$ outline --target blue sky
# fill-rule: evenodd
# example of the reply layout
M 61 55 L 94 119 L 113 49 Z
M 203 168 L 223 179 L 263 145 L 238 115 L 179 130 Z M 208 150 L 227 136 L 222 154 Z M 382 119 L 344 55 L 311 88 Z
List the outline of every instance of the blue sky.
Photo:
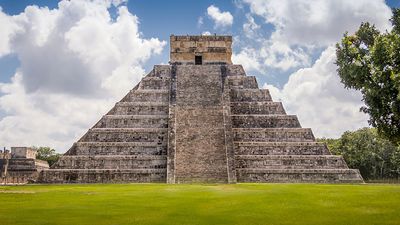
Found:
M 232 35 L 234 39 L 232 60 L 236 64 L 242 64 L 248 75 L 256 75 L 260 87 L 269 89 L 275 101 L 282 101 L 288 114 L 297 114 L 303 127 L 312 127 L 316 137 L 337 137 L 346 130 L 354 130 L 368 125 L 366 116 L 358 110 L 363 105 L 360 93 L 344 89 L 336 73 L 334 46 L 346 31 L 354 33 L 362 21 L 369 21 L 382 31 L 390 29 L 391 7 L 400 7 L 400 0 L 312 0 L 200 0 L 196 1 L 180 0 L 99 0 L 95 1 L 85 0 L 62 1 L 46 0 L 0 0 L 0 131 L 0 145 L 49 145 L 63 152 L 104 114 L 156 64 L 169 63 L 169 35 L 174 34 L 195 34 L 212 33 Z
M 164 1 L 160 0 L 129 0 L 126 4 L 130 12 L 139 17 L 141 32 L 144 38 L 156 37 L 162 40 L 168 41 L 170 34 L 200 34 L 205 31 L 209 31 L 212 33 L 234 35 L 240 36 L 243 31 L 240 26 L 244 23 L 246 19 L 245 15 L 249 10 L 249 6 L 242 4 L 244 8 L 240 9 L 236 5 L 240 0 L 203 0 L 199 1 L 173 0 Z M 15 15 L 21 13 L 29 5 L 35 5 L 52 9 L 57 7 L 58 1 L 50 0 L 0 0 L 0 5 L 4 12 L 10 15 Z M 234 26 L 224 29 L 214 29 L 212 20 L 207 18 L 206 11 L 210 5 L 214 5 L 218 7 L 223 11 L 228 11 L 234 16 Z M 281 87 L 287 82 L 288 76 L 298 68 L 290 69 L 286 71 L 281 71 L 270 68 L 270 73 L 267 75 L 255 70 L 253 74 L 258 76 L 261 83 L 267 82 L 275 85 Z M 18 59 L 15 55 L 10 55 L 0 58 L 0 82 L 5 82 L 10 80 L 19 64 Z M 154 64 L 167 63 L 169 57 L 167 46 L 161 55 L 153 57 L 145 65 L 146 71 L 150 71 Z M 272 25 L 262 23 L 263 18 L 255 17 L 254 20 L 262 26 L 263 35 L 268 36 L 274 29 Z M 400 0 L 386 0 L 386 4 L 391 7 L 400 7 Z M 322 50 L 313 53 L 311 57 L 313 62 L 317 59 Z M 200 17 L 203 17 L 204 24 L 199 27 L 198 22 Z M 237 52 L 243 46 L 238 44 L 233 46 Z M 115 7 L 111 7 L 110 12 L 115 16 Z

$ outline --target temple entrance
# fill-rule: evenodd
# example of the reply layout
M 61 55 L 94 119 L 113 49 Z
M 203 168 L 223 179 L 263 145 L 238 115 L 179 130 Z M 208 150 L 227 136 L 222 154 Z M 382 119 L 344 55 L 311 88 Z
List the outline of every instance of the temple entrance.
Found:
M 202 65 L 202 56 L 195 56 L 195 65 Z

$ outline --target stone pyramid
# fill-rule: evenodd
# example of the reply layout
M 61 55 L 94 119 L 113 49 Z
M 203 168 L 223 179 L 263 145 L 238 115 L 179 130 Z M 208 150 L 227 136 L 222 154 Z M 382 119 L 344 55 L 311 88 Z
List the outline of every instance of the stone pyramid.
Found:
M 247 76 L 241 65 L 232 65 L 231 58 L 232 36 L 171 36 L 171 60 L 169 65 L 156 65 L 148 75 L 105 115 L 79 140 L 71 147 L 50 170 L 42 171 L 38 182 L 51 183 L 149 182 L 185 183 L 190 182 L 234 183 L 239 182 L 294 182 L 343 183 L 364 182 L 358 170 L 349 169 L 342 157 L 331 155 L 325 144 L 316 142 L 311 129 L 301 127 L 296 115 L 287 115 L 281 102 L 274 102 L 267 89 L 259 89 L 255 76 Z

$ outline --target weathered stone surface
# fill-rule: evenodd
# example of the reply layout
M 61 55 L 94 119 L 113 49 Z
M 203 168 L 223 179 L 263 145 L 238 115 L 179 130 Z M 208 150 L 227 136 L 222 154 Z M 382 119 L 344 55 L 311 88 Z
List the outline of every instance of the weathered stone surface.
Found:
M 167 102 L 169 97 L 168 92 L 168 90 L 155 90 L 143 89 L 139 89 L 132 92 L 130 93 L 124 101 L 135 102 Z
M 268 182 L 291 183 L 358 183 L 362 182 L 362 178 L 360 175 L 358 170 L 346 169 L 238 169 L 237 172 L 238 176 L 238 180 L 242 182 Z
M 77 142 L 74 146 L 76 155 L 167 155 L 167 143 L 165 142 L 153 143 L 155 142 Z
M 167 128 L 168 124 L 168 115 L 105 115 L 95 126 L 95 128 Z
M 232 102 L 231 105 L 231 110 L 232 114 L 240 114 L 238 115 L 250 114 L 254 115 L 257 114 L 266 115 L 275 114 L 279 114 L 283 115 L 286 114 L 281 102 Z
M 234 142 L 235 150 L 235 154 L 240 155 L 331 155 L 328 149 L 324 143 L 312 142 Z
M 39 178 L 39 182 L 44 183 L 110 183 L 133 182 L 153 182 L 164 183 L 166 178 L 165 169 L 130 169 L 126 170 L 120 169 L 50 169 L 52 170 L 41 171 Z
M 169 78 L 163 77 L 145 77 L 140 83 L 140 84 L 139 88 L 145 90 L 150 90 L 154 89 L 167 90 L 169 89 Z
M 111 110 L 109 114 L 112 115 L 168 115 L 168 112 L 169 108 L 168 103 L 148 102 L 118 102 L 115 107 Z
M 80 169 L 95 169 L 99 168 L 106 169 L 157 169 L 166 168 L 166 155 L 102 155 L 90 156 L 86 155 L 82 155 L 80 156 L 65 156 L 60 159 L 54 168 L 55 169 L 59 168 Z
M 234 134 L 234 141 L 251 142 L 314 142 L 315 140 L 314 136 L 310 128 L 233 128 Z
M 300 124 L 297 118 L 297 116 L 293 115 L 261 115 L 257 114 L 249 115 L 244 114 L 240 115 L 232 115 L 232 126 L 235 128 L 300 128 Z
M 237 169 L 244 168 L 251 168 L 255 169 L 259 168 L 268 169 L 346 169 L 347 166 L 342 157 L 338 156 L 328 155 L 237 155 L 235 158 Z
M 225 133 L 223 109 L 222 96 L 222 85 L 221 66 L 195 66 L 178 66 L 176 73 L 177 86 L 176 90 L 175 127 L 175 140 L 176 144 L 175 157 L 175 182 L 228 182 L 226 150 L 224 147 L 225 143 Z
M 230 88 L 234 88 L 253 89 L 258 89 L 258 84 L 255 77 L 253 76 L 236 76 L 238 75 L 232 76 L 232 75 L 227 77 L 228 84 Z
M 233 89 L 231 93 L 231 101 L 234 102 L 257 102 L 272 101 L 271 94 L 270 96 L 269 90 L 265 89 Z

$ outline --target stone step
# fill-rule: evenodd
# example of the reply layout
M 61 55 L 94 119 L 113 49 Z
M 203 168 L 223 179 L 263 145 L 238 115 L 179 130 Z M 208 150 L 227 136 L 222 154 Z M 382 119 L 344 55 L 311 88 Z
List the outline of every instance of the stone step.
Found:
M 97 128 L 168 128 L 168 115 L 106 115 L 94 126 Z
M 167 155 L 167 142 L 162 143 L 142 142 L 76 142 L 73 147 L 75 151 L 75 155 Z
M 270 114 L 286 114 L 286 113 L 281 102 L 232 102 L 231 105 L 231 113 L 234 114 L 265 114 L 263 115 Z
M 167 159 L 166 155 L 162 156 L 152 155 L 137 155 L 133 156 L 129 155 L 111 155 L 89 156 L 84 156 L 62 156 L 53 167 L 55 169 L 62 169 L 66 168 L 71 169 L 157 169 L 166 168 L 167 163 Z
M 36 170 L 35 161 L 34 159 L 18 158 L 13 158 L 8 160 L 8 170 L 11 171 L 34 171 Z
M 42 171 L 39 177 L 39 183 L 123 183 L 136 182 L 145 183 L 149 182 L 164 183 L 166 182 L 166 169 L 100 169 L 51 169 Z
M 171 65 L 155 65 L 153 70 L 152 71 L 154 77 L 163 77 L 170 78 L 171 76 Z
M 137 89 L 132 91 L 122 100 L 125 102 L 169 102 L 169 90 L 153 90 L 155 89 L 149 90 Z
M 163 144 L 167 142 L 167 138 L 168 128 L 92 128 L 81 138 L 80 142 L 150 142 L 154 143 Z
M 242 66 L 243 65 L 226 65 L 224 66 L 225 72 L 225 73 L 228 77 L 233 76 L 246 76 L 246 74 Z
M 236 169 L 237 179 L 238 182 L 256 182 L 285 183 L 363 183 L 362 178 L 358 170 L 350 169 Z
M 169 110 L 169 106 L 168 102 L 118 102 L 115 106 L 109 113 L 109 114 L 114 115 L 168 115 Z
M 8 170 L 7 172 L 7 176 L 5 177 L 0 176 L 0 185 L 4 184 L 11 185 L 15 185 L 28 184 L 29 182 L 37 180 L 39 174 L 37 170 L 15 170 L 17 171 Z
M 161 90 L 165 90 L 169 89 L 170 85 L 170 79 L 166 77 L 153 77 L 149 76 L 142 79 L 139 86 L 139 89 L 148 90 L 154 89 Z
M 240 155 L 329 155 L 331 154 L 328 149 L 324 143 L 314 142 L 234 142 L 235 154 Z
M 228 83 L 230 88 L 234 88 L 251 89 L 258 89 L 258 84 L 256 78 L 253 76 L 228 76 L 227 79 Z
M 231 96 L 231 102 L 263 102 L 268 101 L 266 102 L 272 101 L 272 99 L 268 89 L 232 89 L 230 94 Z
M 342 156 L 326 155 L 235 155 L 235 165 L 237 169 L 247 168 L 262 169 L 348 169 L 347 165 L 344 160 Z
M 296 115 L 263 115 L 253 114 L 249 115 L 244 114 L 240 115 L 231 115 L 232 121 L 232 127 L 235 128 L 300 128 L 301 126 Z
M 237 142 L 314 142 L 315 140 L 314 136 L 310 128 L 232 128 L 234 136 L 234 141 Z

